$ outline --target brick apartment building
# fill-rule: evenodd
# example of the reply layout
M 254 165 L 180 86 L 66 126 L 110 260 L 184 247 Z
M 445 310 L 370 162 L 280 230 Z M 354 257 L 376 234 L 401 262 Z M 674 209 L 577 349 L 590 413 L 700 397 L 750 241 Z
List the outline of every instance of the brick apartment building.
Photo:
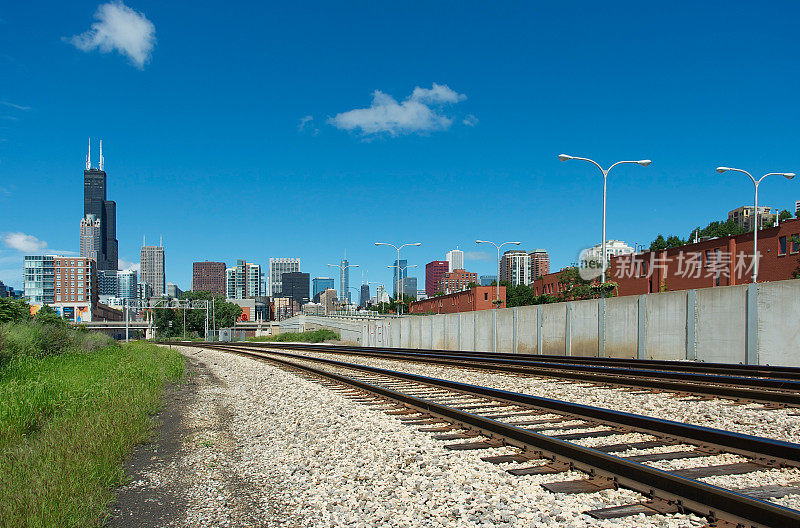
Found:
M 753 262 L 753 232 L 745 234 L 716 238 L 665 250 L 644 252 L 636 254 L 613 256 L 610 261 L 606 279 L 618 283 L 617 296 L 624 296 L 659 292 L 735 285 L 752 282 Z M 760 230 L 758 234 L 759 268 L 758 282 L 785 280 L 792 278 L 792 274 L 800 265 L 800 219 L 785 220 L 780 226 Z M 559 271 L 536 279 L 531 285 L 535 295 L 557 295 L 566 288 L 558 281 Z
M 449 272 L 449 263 L 446 261 L 432 261 L 425 265 L 425 291 L 427 296 L 430 297 L 434 296 L 438 291 L 439 281 L 444 274 Z
M 441 314 L 492 309 L 497 292 L 496 287 L 490 286 L 476 286 L 469 290 L 460 291 L 452 294 L 435 297 L 410 303 L 409 313 L 430 313 Z M 506 287 L 501 285 L 499 292 L 500 306 L 504 306 L 506 298 Z
M 206 291 L 213 294 L 222 295 L 226 295 L 226 264 L 222 262 L 217 262 L 205 261 L 203 262 L 193 262 L 193 268 L 192 291 Z
M 477 273 L 468 272 L 463 269 L 455 269 L 454 271 L 445 273 L 441 276 L 435 293 L 440 292 L 447 294 L 458 292 L 467 289 L 470 283 L 478 284 Z

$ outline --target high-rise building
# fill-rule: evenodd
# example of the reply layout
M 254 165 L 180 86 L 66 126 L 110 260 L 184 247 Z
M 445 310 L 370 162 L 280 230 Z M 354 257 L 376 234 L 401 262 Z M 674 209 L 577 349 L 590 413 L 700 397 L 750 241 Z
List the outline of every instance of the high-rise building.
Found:
M 80 256 L 94 259 L 96 263 L 100 261 L 102 246 L 102 237 L 101 220 L 93 214 L 88 214 L 80 221 Z
M 140 252 L 141 280 L 151 286 L 153 291 L 153 296 L 159 297 L 166 293 L 165 269 L 165 254 L 163 246 L 151 246 L 143 245 Z
M 349 262 L 345 256 L 340 263 L 340 284 L 339 299 L 343 301 L 346 300 L 350 304 L 351 298 L 349 290 Z
M 31 255 L 24 257 L 23 272 L 24 295 L 31 304 L 52 304 L 55 300 L 55 277 L 54 256 Z
M 172 283 L 168 283 L 167 286 L 167 296 L 173 298 L 180 298 L 180 297 L 183 292 L 183 291 L 174 284 Z
M 416 298 L 417 288 L 417 277 L 405 277 L 402 282 L 403 286 L 404 297 L 409 298 Z
M 464 269 L 464 252 L 458 248 L 454 250 L 448 251 L 446 255 L 446 259 L 448 263 L 448 273 L 458 269 Z
M 124 299 L 137 299 L 138 273 L 134 270 L 124 270 L 117 272 L 117 297 Z
M 545 249 L 536 249 L 529 253 L 530 258 L 531 274 L 530 280 L 532 281 L 542 276 L 550 274 L 549 267 L 549 255 Z
M 287 297 L 292 299 L 300 306 L 310 302 L 309 288 L 310 282 L 310 274 L 301 272 L 289 272 L 282 275 L 282 296 Z
M 1 281 L 0 282 L 0 298 L 3 298 L 10 297 L 8 289 L 5 284 Z
M 263 295 L 262 288 L 262 282 L 263 276 L 260 265 L 249 263 L 243 260 L 239 259 L 235 267 L 226 269 L 226 297 L 232 299 L 241 299 L 254 298 Z
M 334 311 L 337 300 L 337 291 L 332 288 L 328 288 L 321 293 L 320 298 L 320 303 L 324 308 L 326 314 L 332 313 Z
M 300 271 L 300 258 L 269 258 L 269 278 L 268 291 L 267 295 L 271 297 L 282 297 L 282 274 L 287 273 L 296 272 Z
M 98 282 L 99 294 L 105 296 L 118 296 L 118 271 L 114 270 L 98 270 Z
M 86 162 L 86 168 L 84 172 L 84 218 L 91 214 L 100 221 L 100 247 L 97 262 L 97 268 L 103 270 L 118 270 L 118 242 L 116 238 L 116 202 L 107 200 L 107 175 L 104 169 L 104 160 L 102 152 L 102 142 L 101 140 L 99 164 L 97 168 L 91 168 L 91 144 L 90 142 Z
M 406 259 L 400 260 L 395 260 L 393 264 L 393 282 L 394 286 L 393 293 L 395 298 L 398 298 L 398 293 L 401 288 L 401 282 L 404 282 L 405 277 L 407 277 L 407 269 L 408 263 Z
M 151 285 L 145 282 L 140 282 L 137 286 L 137 299 L 142 300 L 148 300 L 154 296 L 153 289 Z
M 370 298 L 370 289 L 368 284 L 362 284 L 360 290 L 360 301 L 359 305 L 362 307 L 366 307 L 368 302 Z
M 313 292 L 313 302 L 318 303 L 320 302 L 320 296 L 322 292 L 329 288 L 334 288 L 334 279 L 329 277 L 317 277 L 312 280 L 313 286 L 312 288 Z
M 446 294 L 454 293 L 468 289 L 469 284 L 473 283 L 477 284 L 477 273 L 472 273 L 462 269 L 457 269 L 452 272 L 448 272 L 441 277 L 436 291 L 441 291 Z
M 489 286 L 496 281 L 497 281 L 497 275 L 483 275 L 481 276 L 480 277 L 480 281 L 479 281 L 481 286 Z
M 391 300 L 383 285 L 381 284 L 376 287 L 376 303 L 387 303 Z
M 526 251 L 514 249 L 504 252 L 501 258 L 500 267 L 500 281 L 506 281 L 514 286 L 531 284 L 531 275 L 530 256 Z
M 430 297 L 435 295 L 438 291 L 437 289 L 439 281 L 444 274 L 450 271 L 448 261 L 433 261 L 426 264 L 425 273 L 425 293 Z
M 743 206 L 728 212 L 728 219 L 734 221 L 738 227 L 747 231 L 753 230 L 755 223 L 754 206 Z M 760 223 L 760 230 L 770 226 L 778 216 L 772 213 L 772 207 L 759 206 L 758 211 Z
M 193 262 L 193 269 L 192 291 L 204 291 L 219 295 L 226 295 L 226 265 L 222 262 L 215 262 L 205 261 L 203 262 Z
M 617 240 L 607 240 L 605 249 L 606 255 L 606 262 L 610 264 L 610 259 L 615 256 L 632 254 L 636 252 L 634 249 L 623 241 Z M 585 260 L 589 261 L 600 262 L 602 253 L 602 243 L 595 245 L 588 249 L 585 255 Z

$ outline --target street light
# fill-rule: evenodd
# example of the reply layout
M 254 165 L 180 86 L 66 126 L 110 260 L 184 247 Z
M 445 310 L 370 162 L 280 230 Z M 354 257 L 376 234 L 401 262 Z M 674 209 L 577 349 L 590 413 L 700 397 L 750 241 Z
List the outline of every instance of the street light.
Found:
M 497 250 L 497 272 L 496 289 L 496 293 L 495 308 L 499 307 L 500 302 L 499 299 L 499 293 L 500 271 L 500 248 L 506 245 L 520 245 L 520 242 L 517 241 L 513 242 L 505 242 L 499 245 L 493 242 L 485 240 L 476 240 L 476 244 L 484 243 L 488 243 L 494 245 Z
M 354 267 L 359 267 L 359 264 L 350 264 L 343 266 L 340 264 L 327 264 L 328 266 L 333 267 L 337 267 L 340 269 L 340 288 L 343 298 L 347 298 L 348 292 L 344 289 L 344 285 L 342 284 L 342 275 L 347 268 Z
M 601 258 L 602 264 L 601 283 L 605 283 L 606 271 L 606 207 L 607 185 L 607 177 L 612 168 L 621 164 L 637 164 L 641 166 L 646 167 L 651 164 L 651 160 L 625 161 L 620 161 L 613 164 L 607 169 L 603 169 L 597 162 L 588 158 L 572 156 L 564 154 L 560 154 L 557 158 L 561 161 L 576 160 L 582 160 L 594 164 L 603 173 L 603 209 L 602 232 Z
M 399 265 L 387 266 L 387 268 L 398 268 L 398 272 L 400 277 L 401 289 L 399 295 L 405 296 L 404 290 L 402 289 L 404 285 L 403 277 L 402 272 L 410 267 L 415 268 L 419 266 L 415 265 L 408 265 L 401 267 Z M 401 302 L 398 305 L 399 312 L 398 315 L 402 315 L 402 297 L 400 297 Z M 399 259 L 398 262 L 399 264 Z
M 407 243 L 400 246 L 399 247 L 395 245 L 390 243 L 380 242 L 374 242 L 375 246 L 389 246 L 395 248 L 397 252 L 397 258 L 396 263 L 398 267 L 400 263 L 400 250 L 407 246 L 421 246 L 421 242 L 411 243 Z M 400 286 L 401 291 L 404 283 L 402 276 L 399 277 L 401 283 Z M 395 288 L 398 288 L 397 283 L 395 283 Z
M 740 169 L 721 166 L 716 168 L 716 171 L 721 174 L 728 171 L 733 171 L 746 174 L 752 181 L 754 185 L 754 212 L 755 220 L 753 257 L 754 261 L 753 268 L 753 283 L 757 283 L 759 258 L 757 248 L 757 233 L 760 227 L 758 205 L 758 187 L 762 180 L 768 176 L 779 175 L 791 180 L 795 177 L 795 173 L 781 173 L 779 172 L 767 173 L 757 180 L 747 171 Z

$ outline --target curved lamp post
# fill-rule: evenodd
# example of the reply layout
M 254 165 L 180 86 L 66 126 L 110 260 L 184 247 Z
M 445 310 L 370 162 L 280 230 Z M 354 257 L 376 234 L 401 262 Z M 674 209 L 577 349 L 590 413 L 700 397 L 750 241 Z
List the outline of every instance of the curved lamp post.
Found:
M 326 264 L 331 267 L 336 267 L 340 269 L 340 288 L 342 291 L 342 298 L 346 298 L 349 292 L 344 290 L 341 281 L 341 274 L 347 269 L 353 267 L 359 267 L 359 264 L 350 264 L 343 266 L 340 264 Z
M 560 161 L 577 160 L 582 160 L 594 164 L 602 172 L 603 178 L 603 215 L 602 224 L 601 267 L 602 271 L 601 278 L 601 283 L 605 283 L 606 273 L 606 207 L 607 185 L 607 178 L 610 171 L 616 166 L 622 164 L 637 164 L 641 166 L 646 167 L 651 164 L 651 160 L 625 161 L 620 161 L 613 164 L 607 169 L 605 169 L 595 161 L 588 158 L 572 156 L 561 153 L 558 157 Z
M 754 185 L 754 215 L 755 219 L 754 234 L 753 263 L 753 283 L 757 282 L 758 273 L 759 255 L 757 249 L 757 234 L 760 227 L 758 205 L 758 189 L 759 185 L 763 179 L 769 176 L 778 175 L 782 176 L 790 180 L 795 177 L 795 173 L 782 173 L 778 172 L 768 173 L 762 176 L 757 180 L 748 172 L 741 169 L 721 166 L 716 168 L 716 171 L 721 174 L 728 171 L 740 172 L 747 175 L 752 181 Z
M 400 302 L 397 308 L 402 312 L 402 298 L 406 295 L 402 288 L 404 285 L 402 271 L 406 270 L 410 267 L 415 268 L 419 265 L 408 265 L 401 267 L 398 264 L 393 266 L 387 266 L 387 268 L 398 268 L 398 272 L 400 279 L 401 285 L 401 289 L 399 294 L 400 296 Z M 403 313 L 398 313 L 400 315 Z M 399 258 L 398 261 L 399 264 Z
M 400 250 L 407 246 L 421 246 L 421 242 L 411 243 L 407 243 L 400 246 L 399 247 L 395 245 L 390 243 L 380 242 L 374 242 L 375 246 L 389 246 L 394 248 L 397 252 L 397 257 L 396 264 L 399 268 L 400 260 Z M 403 282 L 404 282 L 402 276 L 400 276 L 400 294 L 403 294 L 402 290 Z M 395 284 L 395 288 L 399 288 L 397 284 Z
M 483 240 L 476 240 L 476 244 L 485 243 L 489 243 L 496 247 L 497 251 L 497 270 L 496 289 L 496 293 L 495 308 L 499 308 L 500 301 L 499 300 L 499 293 L 500 271 L 500 248 L 506 245 L 520 245 L 520 241 L 506 242 L 502 243 L 499 245 L 491 241 Z

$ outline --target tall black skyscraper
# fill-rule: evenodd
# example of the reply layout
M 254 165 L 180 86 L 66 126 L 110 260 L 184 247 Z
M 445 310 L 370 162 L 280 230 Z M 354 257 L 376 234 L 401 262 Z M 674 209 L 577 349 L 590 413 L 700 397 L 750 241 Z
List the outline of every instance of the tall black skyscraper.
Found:
M 88 213 L 93 215 L 101 220 L 100 250 L 97 265 L 97 270 L 118 270 L 118 242 L 116 238 L 116 202 L 107 200 L 107 176 L 104 170 L 104 161 L 102 153 L 102 141 L 100 141 L 99 168 L 91 168 L 91 142 L 89 146 L 86 162 L 86 169 L 84 173 L 84 219 Z

